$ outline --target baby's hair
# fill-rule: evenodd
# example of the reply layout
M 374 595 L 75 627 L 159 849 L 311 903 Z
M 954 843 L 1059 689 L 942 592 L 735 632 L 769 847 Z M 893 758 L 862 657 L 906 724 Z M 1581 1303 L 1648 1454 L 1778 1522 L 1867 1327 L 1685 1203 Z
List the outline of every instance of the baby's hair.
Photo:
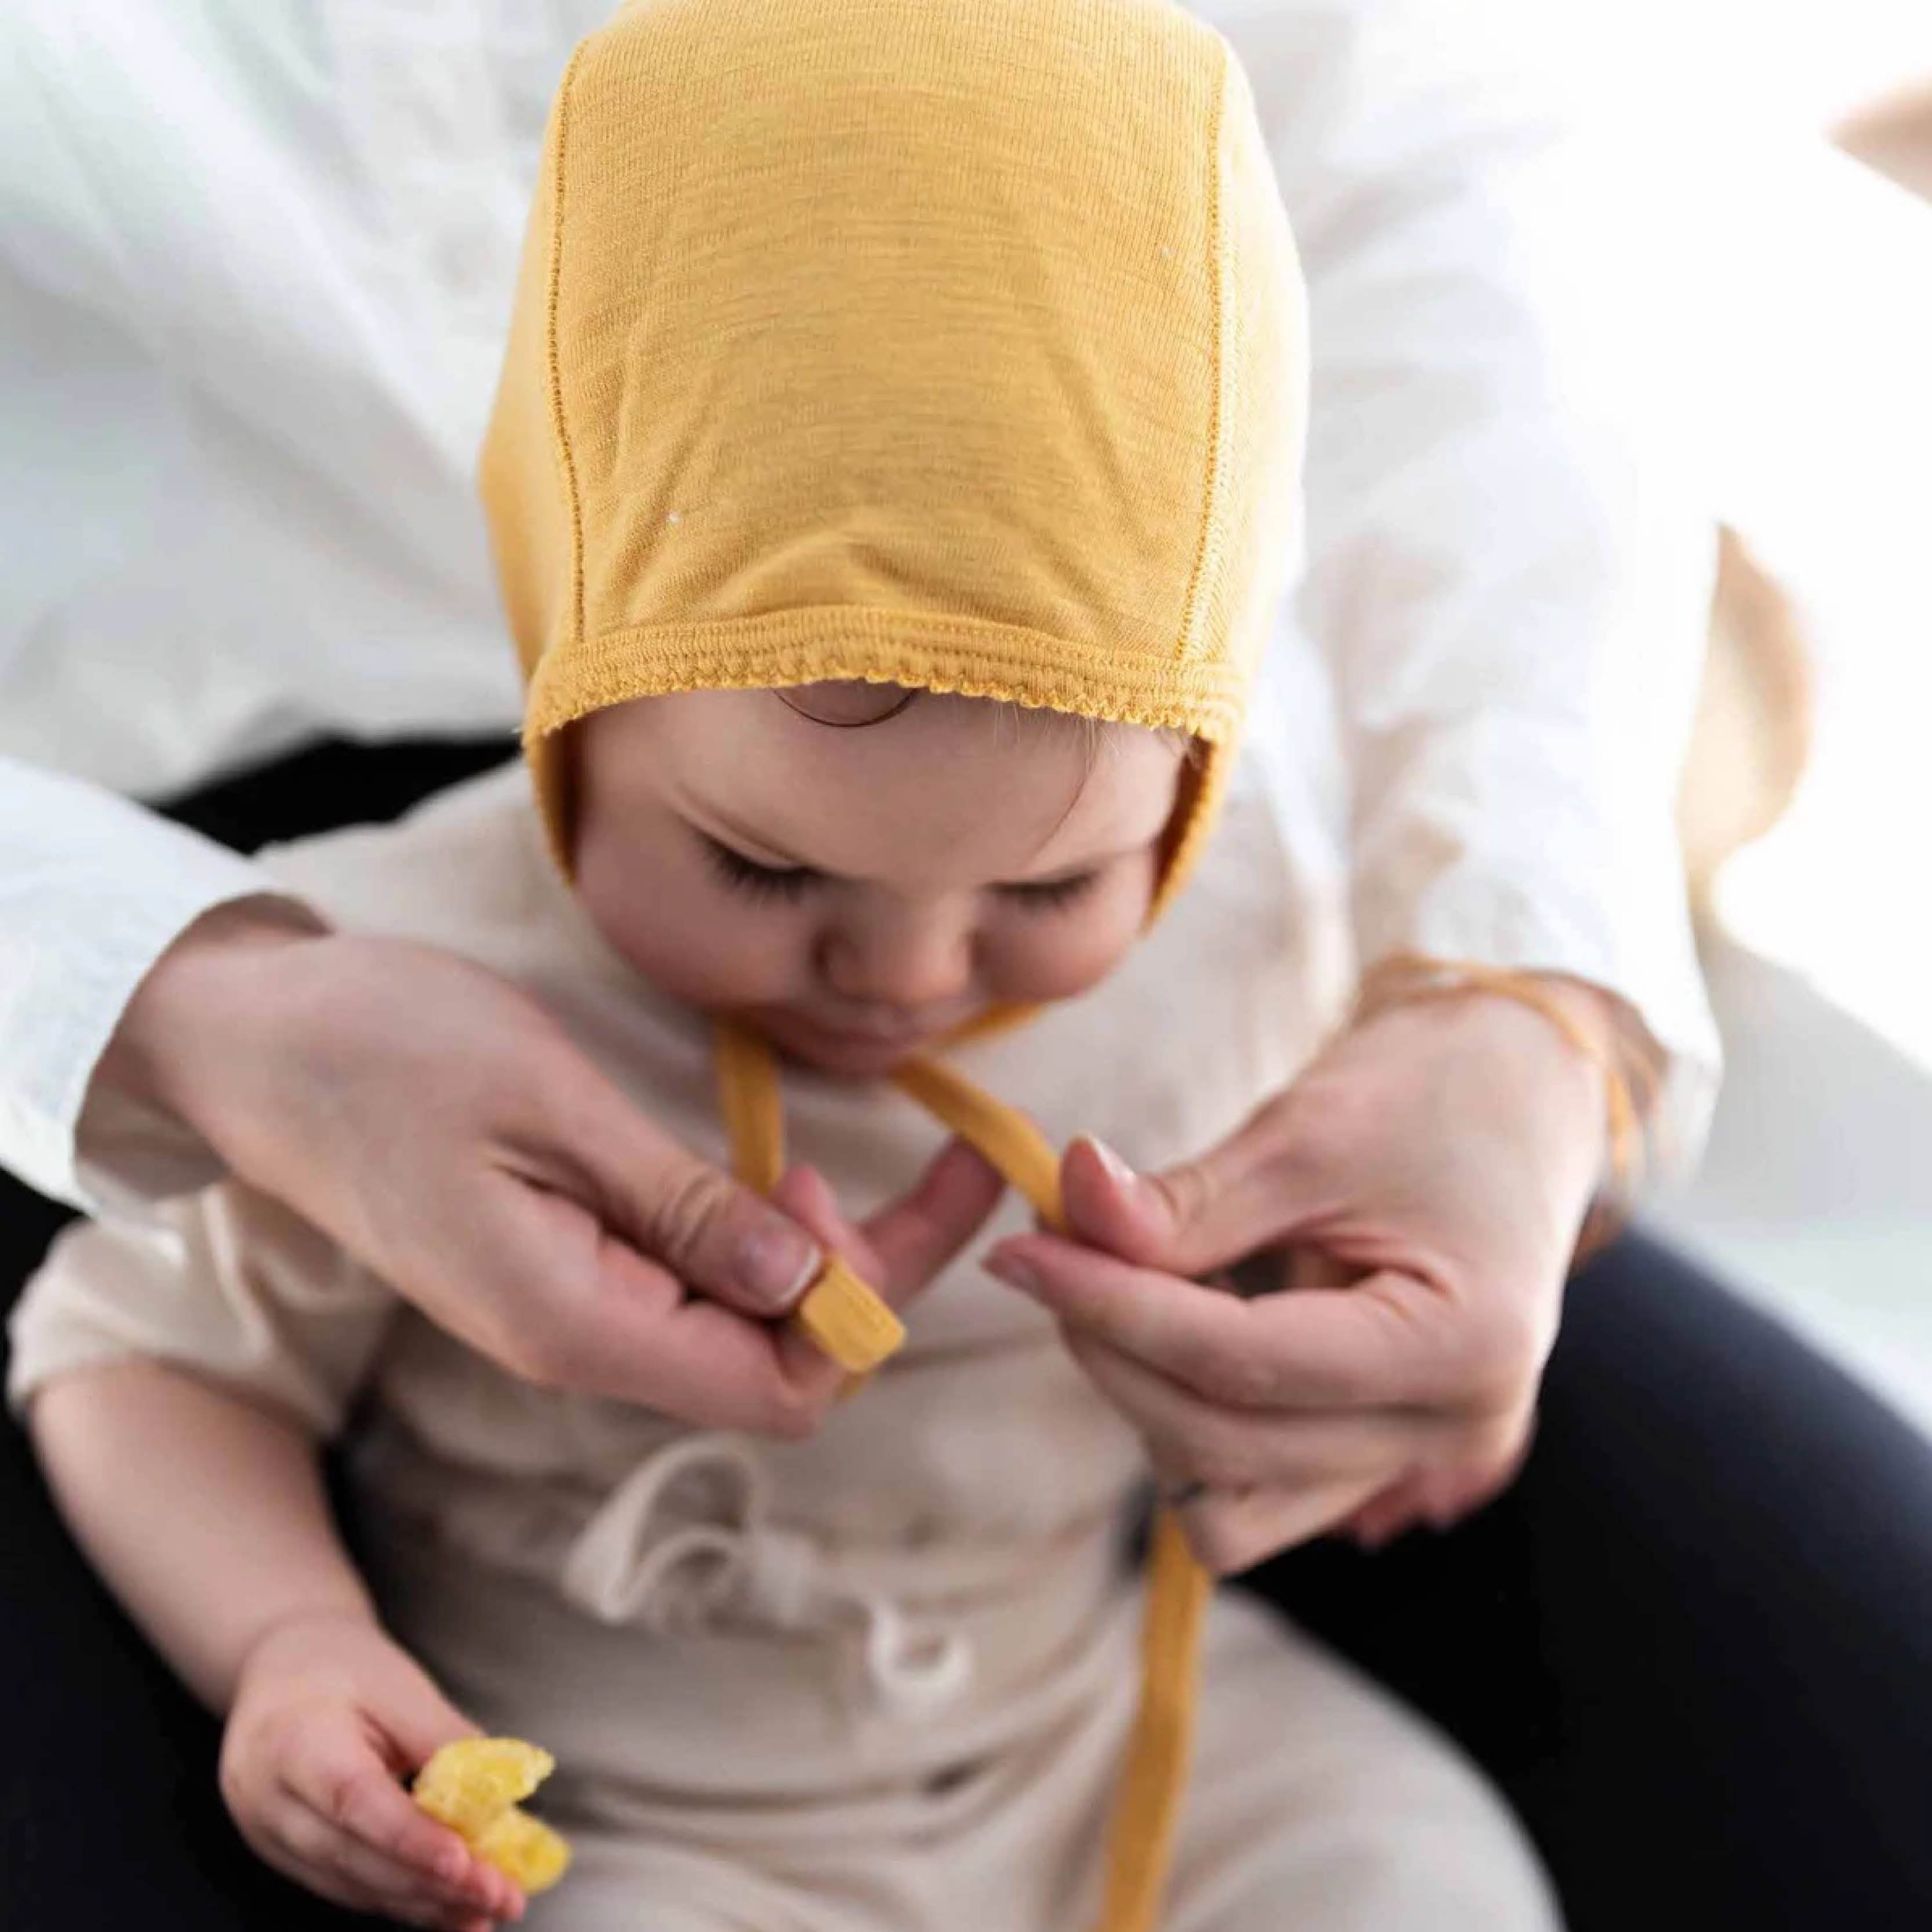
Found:
M 776 694 L 792 710 L 813 722 L 836 728 L 857 728 L 884 722 L 904 711 L 922 694 L 919 688 L 854 680 L 826 680 L 777 691 Z
M 883 723 L 902 713 L 925 692 L 920 688 L 857 680 L 836 680 L 778 689 L 775 694 L 801 716 L 832 728 L 854 729 Z M 1052 713 L 1082 731 L 1087 764 L 1090 770 L 1114 732 L 1132 728 L 1079 714 Z M 1196 742 L 1189 734 L 1169 728 L 1156 728 L 1155 736 L 1179 746 L 1186 759 L 1194 755 Z M 999 710 L 1016 719 L 1028 707 L 1000 700 Z

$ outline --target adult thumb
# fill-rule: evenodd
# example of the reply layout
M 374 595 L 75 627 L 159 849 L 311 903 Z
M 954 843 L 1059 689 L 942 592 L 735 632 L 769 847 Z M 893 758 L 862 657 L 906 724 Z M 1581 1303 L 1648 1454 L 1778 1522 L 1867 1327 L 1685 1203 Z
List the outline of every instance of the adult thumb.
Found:
M 769 1318 L 782 1314 L 794 1304 L 824 1264 L 822 1248 L 802 1226 L 718 1168 L 696 1157 L 633 1107 L 628 1100 L 614 1093 L 595 1160 L 598 1191 L 610 1218 L 611 1230 L 688 1286 L 743 1312 Z
M 1063 1202 L 1070 1231 L 1076 1238 L 1131 1262 L 1185 1276 L 1204 1276 L 1279 1240 L 1311 1210 L 1306 1178 L 1298 1171 L 1285 1110 L 1272 1101 L 1228 1137 L 1200 1156 L 1149 1175 L 1138 1173 L 1104 1143 L 1084 1138 L 1070 1146 L 1062 1164 Z

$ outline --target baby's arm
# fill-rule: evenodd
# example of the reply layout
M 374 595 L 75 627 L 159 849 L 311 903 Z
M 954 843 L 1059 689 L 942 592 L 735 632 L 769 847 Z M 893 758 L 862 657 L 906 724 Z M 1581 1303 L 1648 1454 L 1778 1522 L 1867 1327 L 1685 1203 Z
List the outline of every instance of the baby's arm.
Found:
M 34 1396 L 28 1424 L 51 1486 L 76 1535 L 129 1612 L 196 1693 L 228 1718 L 221 1760 L 223 1792 L 244 1835 L 266 1859 L 306 1886 L 352 1908 L 440 1927 L 472 1928 L 521 1913 L 521 1894 L 448 1830 L 418 1811 L 399 1782 L 442 1744 L 473 1730 L 380 1627 L 369 1597 L 333 1526 L 310 1440 L 295 1423 L 238 1394 L 150 1360 L 94 1366 L 57 1376 Z
M 29 1426 L 50 1484 L 74 1533 L 123 1604 L 196 1695 L 219 1712 L 230 1708 L 243 1660 L 266 1631 L 291 1619 L 334 1615 L 373 1622 L 370 1598 L 332 1525 L 311 1444 L 292 1423 L 236 1394 L 156 1362 L 138 1360 L 60 1376 L 34 1399 Z

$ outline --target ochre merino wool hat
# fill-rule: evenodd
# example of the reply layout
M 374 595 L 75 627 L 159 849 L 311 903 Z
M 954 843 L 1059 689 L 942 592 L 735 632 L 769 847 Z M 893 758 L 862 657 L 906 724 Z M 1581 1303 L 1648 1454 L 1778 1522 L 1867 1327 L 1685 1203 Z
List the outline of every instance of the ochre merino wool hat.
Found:
M 504 596 L 529 685 L 525 740 L 554 843 L 568 852 L 558 732 L 586 713 L 648 694 L 858 678 L 1189 732 L 1206 743 L 1172 831 L 1164 890 L 1178 879 L 1210 813 L 1295 531 L 1306 388 L 1306 317 L 1298 265 L 1247 86 L 1225 42 L 1166 0 L 634 0 L 577 50 L 554 106 L 482 479 Z

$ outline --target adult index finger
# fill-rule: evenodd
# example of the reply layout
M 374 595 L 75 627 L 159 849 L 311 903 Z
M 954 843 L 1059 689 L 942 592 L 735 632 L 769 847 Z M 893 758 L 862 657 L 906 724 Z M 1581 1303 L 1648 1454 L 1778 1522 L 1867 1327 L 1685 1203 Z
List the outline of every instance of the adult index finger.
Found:
M 990 1274 L 1030 1294 L 1056 1316 L 1190 1388 L 1207 1401 L 1254 1409 L 1433 1406 L 1444 1383 L 1448 1340 L 1424 1284 L 1393 1270 L 1372 1275 L 1347 1288 L 1308 1288 L 1248 1300 L 1156 1270 L 1138 1267 L 1048 1234 L 1014 1236 L 995 1248 L 986 1263 Z
M 880 1286 L 902 1300 L 923 1288 L 950 1262 L 975 1235 L 999 1204 L 1006 1185 L 1000 1174 L 966 1142 L 950 1140 L 907 1192 L 869 1217 L 862 1228 L 884 1270 Z

